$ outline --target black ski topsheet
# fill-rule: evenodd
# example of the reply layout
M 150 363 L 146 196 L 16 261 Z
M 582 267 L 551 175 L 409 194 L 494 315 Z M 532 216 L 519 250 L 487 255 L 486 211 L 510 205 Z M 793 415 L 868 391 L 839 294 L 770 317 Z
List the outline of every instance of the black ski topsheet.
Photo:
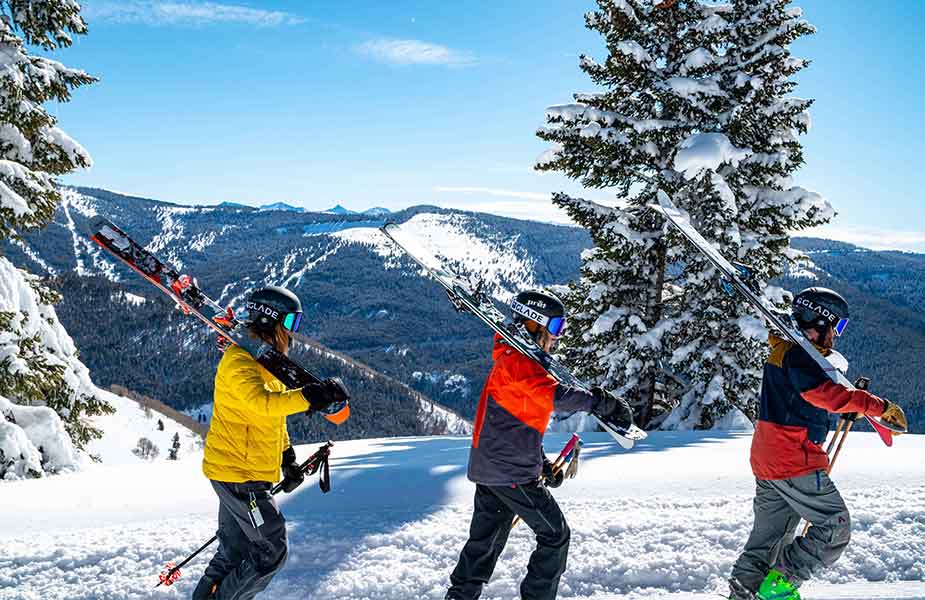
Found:
M 743 280 L 738 269 L 731 263 L 709 242 L 697 231 L 686 214 L 680 211 L 665 191 L 658 190 L 658 205 L 652 206 L 716 267 L 725 279 L 755 307 L 772 328 L 778 331 L 794 344 L 799 345 L 823 370 L 832 381 L 854 391 L 855 387 L 830 361 L 825 358 L 801 332 L 785 320 L 776 312 L 766 305 L 756 292 Z M 904 430 L 894 428 L 879 419 L 864 415 L 887 446 L 891 446 L 893 441 L 892 432 L 904 433 Z
M 299 389 L 310 383 L 321 383 L 319 378 L 268 344 L 251 338 L 243 332 L 243 328 L 230 309 L 222 307 L 206 295 L 190 276 L 181 274 L 141 246 L 122 230 L 106 218 L 98 216 L 91 219 L 91 239 L 174 300 L 186 314 L 194 315 L 210 328 L 243 349 L 289 389 Z M 349 400 L 318 412 L 333 424 L 341 424 L 350 416 Z M 203 310 L 210 310 L 213 315 L 207 316 Z
M 517 327 L 501 313 L 486 294 L 471 291 L 467 282 L 444 268 L 436 257 L 430 256 L 430 264 L 424 261 L 423 256 L 427 251 L 423 247 L 410 251 L 406 244 L 398 240 L 394 235 L 402 230 L 396 223 L 388 223 L 380 229 L 391 242 L 425 271 L 429 277 L 441 285 L 447 292 L 452 302 L 477 317 L 503 338 L 505 342 L 524 355 L 539 363 L 555 380 L 566 385 L 588 391 L 590 387 L 571 373 L 568 369 L 549 354 L 542 350 L 530 337 L 523 335 Z M 634 424 L 628 429 L 619 428 L 596 415 L 589 413 L 623 448 L 632 448 L 636 441 L 644 439 L 648 434 Z

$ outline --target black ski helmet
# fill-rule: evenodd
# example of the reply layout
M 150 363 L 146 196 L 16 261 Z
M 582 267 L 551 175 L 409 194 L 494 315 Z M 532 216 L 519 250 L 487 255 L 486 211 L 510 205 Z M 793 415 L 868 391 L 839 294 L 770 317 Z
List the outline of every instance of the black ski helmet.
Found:
M 840 336 L 847 325 L 850 316 L 848 303 L 841 295 L 830 289 L 819 287 L 812 287 L 803 290 L 793 299 L 793 315 L 799 326 L 803 329 L 814 329 L 822 331 L 829 327 L 833 328 L 836 334 Z
M 536 322 L 557 338 L 564 330 L 566 313 L 564 303 L 556 296 L 548 292 L 540 290 L 526 290 L 517 294 L 511 303 L 511 307 L 514 323 L 521 323 L 528 320 Z
M 287 330 L 293 332 L 298 331 L 302 315 L 302 309 L 300 300 L 294 293 L 284 288 L 276 286 L 268 286 L 257 290 L 250 294 L 245 303 L 248 314 L 247 326 L 266 331 L 272 331 L 278 323 L 282 323 Z

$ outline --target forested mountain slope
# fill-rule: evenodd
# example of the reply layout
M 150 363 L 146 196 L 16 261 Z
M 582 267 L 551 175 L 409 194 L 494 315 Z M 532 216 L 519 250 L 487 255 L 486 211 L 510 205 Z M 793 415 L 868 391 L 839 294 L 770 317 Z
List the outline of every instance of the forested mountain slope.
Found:
M 500 300 L 517 287 L 565 283 L 577 277 L 580 252 L 591 244 L 583 229 L 421 206 L 388 215 L 314 213 L 229 206 L 187 207 L 84 188 L 71 192 L 48 230 L 26 236 L 23 244 L 7 244 L 10 260 L 55 278 L 65 298 L 58 311 L 100 385 L 121 384 L 194 414 L 211 400 L 211 381 L 219 354 L 200 325 L 181 317 L 158 292 L 134 275 L 116 268 L 85 235 L 88 219 L 97 213 L 109 217 L 134 237 L 196 278 L 205 290 L 221 302 L 239 306 L 248 289 L 267 284 L 286 285 L 298 293 L 306 310 L 305 333 L 323 345 L 355 359 L 470 418 L 490 362 L 490 334 L 472 317 L 456 314 L 440 290 L 387 244 L 376 230 L 387 218 L 415 228 L 463 271 L 480 274 Z M 875 390 L 912 408 L 915 423 L 922 423 L 923 384 L 912 358 L 925 348 L 925 321 L 919 314 L 925 270 L 925 255 L 869 251 L 836 242 L 796 238 L 793 245 L 808 252 L 814 263 L 780 283 L 792 291 L 818 283 L 844 291 L 852 304 L 852 322 L 838 346 L 852 360 L 851 376 L 870 375 Z M 401 385 L 365 379 L 357 372 L 347 378 L 362 398 L 349 431 L 350 437 L 439 432 L 440 425 L 421 424 L 418 407 Z M 343 361 L 302 349 L 300 357 L 319 372 L 332 375 L 342 369 Z M 325 425 L 316 418 L 296 425 L 304 439 L 326 435 Z

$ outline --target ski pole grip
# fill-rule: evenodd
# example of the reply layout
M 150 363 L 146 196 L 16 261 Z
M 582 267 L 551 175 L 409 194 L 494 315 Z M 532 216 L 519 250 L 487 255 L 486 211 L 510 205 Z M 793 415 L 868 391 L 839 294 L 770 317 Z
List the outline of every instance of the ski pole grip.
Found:
M 559 459 L 563 459 L 571 453 L 579 439 L 578 434 L 573 434 L 560 453 Z

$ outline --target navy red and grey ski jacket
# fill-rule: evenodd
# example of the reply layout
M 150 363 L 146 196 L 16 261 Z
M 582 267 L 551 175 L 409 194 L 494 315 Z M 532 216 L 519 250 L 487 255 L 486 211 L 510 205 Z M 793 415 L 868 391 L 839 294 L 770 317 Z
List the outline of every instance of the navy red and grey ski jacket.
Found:
M 537 480 L 541 474 L 543 462 L 542 439 L 553 411 L 590 411 L 594 401 L 593 396 L 586 392 L 560 384 L 537 363 L 503 342 L 502 338 L 496 334 L 493 351 L 493 367 L 485 383 L 477 410 L 467 476 L 473 482 L 485 485 L 519 485 Z
M 880 417 L 885 409 L 885 402 L 869 392 L 849 389 L 833 382 L 804 349 L 771 334 L 769 341 L 772 349 L 764 367 L 758 420 L 751 447 L 751 465 L 755 477 L 762 480 L 778 480 L 794 478 L 829 467 L 828 457 L 822 447 L 829 429 L 829 413 L 857 413 Z M 824 355 L 828 352 L 819 348 Z

